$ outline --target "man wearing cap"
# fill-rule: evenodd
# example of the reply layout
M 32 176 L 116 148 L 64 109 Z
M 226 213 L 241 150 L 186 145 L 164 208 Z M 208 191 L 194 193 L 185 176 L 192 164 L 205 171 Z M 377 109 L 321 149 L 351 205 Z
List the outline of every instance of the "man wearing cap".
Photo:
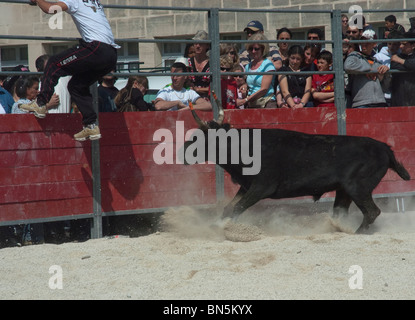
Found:
M 415 106 L 415 79 L 414 75 L 415 69 L 415 33 L 407 32 L 403 35 L 403 39 L 411 39 L 414 41 L 401 41 L 400 47 L 401 53 L 393 55 L 391 58 L 391 69 L 394 69 L 407 72 L 404 73 L 395 73 L 392 75 L 391 92 L 391 106 Z
M 248 41 L 249 39 L 253 34 L 258 33 L 264 33 L 264 31 L 262 23 L 258 21 L 254 20 L 249 22 L 244 30 L 244 31 L 247 35 L 247 37 Z M 275 62 L 281 60 L 281 56 L 279 55 L 277 47 L 274 46 L 270 46 L 269 50 L 268 59 L 275 64 Z M 244 67 L 250 62 L 251 62 L 251 59 L 249 55 L 249 53 L 245 48 L 239 53 L 240 64 Z
M 385 107 L 387 106 L 383 91 L 380 83 L 383 79 L 384 75 L 389 69 L 386 65 L 383 65 L 372 56 L 372 52 L 377 43 L 374 42 L 368 42 L 360 44 L 361 52 L 353 51 L 347 57 L 344 63 L 344 68 L 347 73 L 349 73 L 349 81 L 351 84 L 351 90 L 352 108 Z M 362 33 L 361 40 L 373 40 L 377 39 L 375 32 L 371 28 Z

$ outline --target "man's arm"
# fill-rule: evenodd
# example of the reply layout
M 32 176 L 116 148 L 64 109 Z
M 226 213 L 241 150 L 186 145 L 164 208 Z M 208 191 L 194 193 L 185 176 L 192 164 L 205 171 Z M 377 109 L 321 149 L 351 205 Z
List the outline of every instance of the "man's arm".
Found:
M 197 99 L 194 105 L 194 109 L 207 111 L 212 110 L 212 106 L 211 103 L 203 98 L 198 98 L 200 99 Z
M 173 107 L 177 106 L 180 109 L 187 107 L 179 100 L 172 101 L 168 101 L 164 100 L 161 98 L 157 98 L 155 101 L 155 102 L 154 106 L 157 111 L 168 110 Z
M 51 9 L 52 8 L 50 7 L 57 6 L 61 7 L 62 11 L 67 11 L 68 9 L 67 5 L 64 3 L 59 1 L 57 2 L 48 2 L 44 0 L 31 0 L 31 2 L 37 4 L 42 11 L 48 14 L 54 14 L 55 12 L 55 10 Z

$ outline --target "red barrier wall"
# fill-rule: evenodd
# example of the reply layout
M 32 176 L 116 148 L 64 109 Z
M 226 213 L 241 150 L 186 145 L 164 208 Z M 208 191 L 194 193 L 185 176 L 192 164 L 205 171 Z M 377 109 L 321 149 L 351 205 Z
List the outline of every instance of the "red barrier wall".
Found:
M 88 214 L 93 213 L 91 155 L 91 142 L 75 142 L 71 136 L 81 128 L 81 116 L 74 114 L 52 114 L 40 120 L 31 115 L 0 115 L 0 222 Z M 103 212 L 158 208 L 183 205 L 212 204 L 216 202 L 215 176 L 215 166 L 209 164 L 186 166 L 179 164 L 158 165 L 154 162 L 153 153 L 158 143 L 152 139 L 157 129 L 169 129 L 175 141 L 176 130 L 182 123 L 184 132 L 196 126 L 190 112 L 138 112 L 133 113 L 100 113 L 100 126 L 103 137 L 100 142 L 101 194 Z M 388 143 L 393 147 L 399 160 L 403 162 L 411 175 L 415 178 L 415 108 L 347 109 L 347 134 L 369 136 Z M 236 127 L 254 127 L 258 128 L 275 127 L 313 133 L 337 134 L 337 113 L 331 109 L 309 108 L 301 110 L 228 110 L 224 119 Z M 389 171 L 375 193 L 395 193 L 415 191 L 415 179 L 405 183 L 393 172 Z M 230 182 L 229 176 L 225 173 L 225 194 L 231 197 L 238 188 Z M 202 119 L 208 120 L 212 118 L 212 113 L 199 113 Z

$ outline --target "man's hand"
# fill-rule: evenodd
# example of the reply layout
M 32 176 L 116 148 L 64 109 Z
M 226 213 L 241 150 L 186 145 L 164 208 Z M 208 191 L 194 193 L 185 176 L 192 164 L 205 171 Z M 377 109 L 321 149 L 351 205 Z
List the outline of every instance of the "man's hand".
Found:
M 377 70 L 379 74 L 384 74 L 389 71 L 389 69 L 386 65 L 383 65 L 379 66 Z
M 46 105 L 47 110 L 55 108 L 59 105 L 60 102 L 59 95 L 58 96 L 55 92 L 49 101 Z

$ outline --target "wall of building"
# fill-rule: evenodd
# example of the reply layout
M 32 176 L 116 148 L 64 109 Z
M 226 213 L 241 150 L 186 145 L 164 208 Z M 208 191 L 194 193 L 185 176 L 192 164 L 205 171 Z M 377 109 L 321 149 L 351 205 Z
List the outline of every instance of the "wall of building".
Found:
M 243 9 L 284 9 L 307 10 L 328 10 L 335 9 L 348 10 L 351 5 L 357 5 L 361 7 L 368 22 L 377 22 L 382 23 L 388 12 L 370 13 L 364 10 L 386 10 L 415 8 L 415 0 L 363 0 L 359 1 L 345 0 L 334 1 L 324 0 L 213 0 L 209 1 L 195 0 L 101 0 L 102 4 L 143 6 L 178 7 L 193 8 L 216 7 L 226 9 L 234 8 Z M 200 29 L 208 30 L 208 20 L 206 12 L 196 11 L 151 10 L 147 9 L 138 10 L 127 9 L 105 9 L 116 39 L 130 38 L 137 38 L 150 39 L 177 36 L 185 38 L 189 38 Z M 250 20 L 259 20 L 264 24 L 265 34 L 269 39 L 276 39 L 276 29 L 283 27 L 296 28 L 306 28 L 312 26 L 325 26 L 326 38 L 331 38 L 329 14 L 320 13 L 308 13 L 240 12 L 227 11 L 219 13 L 221 34 L 241 33 Z M 75 37 L 80 37 L 69 15 L 63 14 L 63 28 L 52 30 L 49 25 L 50 16 L 40 11 L 37 7 L 20 4 L 0 3 L 0 34 Z M 29 67 L 33 70 L 36 57 L 46 52 L 46 41 L 10 40 L 0 39 L 0 46 L 23 44 L 27 44 L 29 53 Z M 144 43 L 139 46 L 140 61 L 144 62 L 143 67 L 151 68 L 160 65 L 161 61 L 160 46 L 152 43 Z M 399 23 L 409 28 L 409 17 L 415 16 L 415 12 L 395 12 Z

